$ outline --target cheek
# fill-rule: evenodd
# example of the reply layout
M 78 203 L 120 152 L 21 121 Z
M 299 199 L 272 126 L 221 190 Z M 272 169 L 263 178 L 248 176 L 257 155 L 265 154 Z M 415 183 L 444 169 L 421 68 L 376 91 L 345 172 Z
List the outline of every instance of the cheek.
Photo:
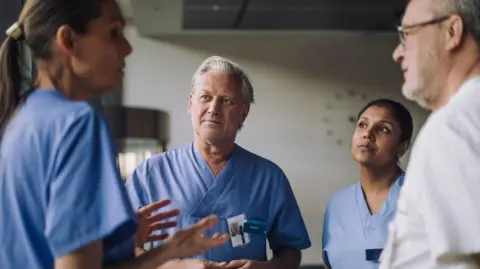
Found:
M 378 139 L 377 142 L 377 146 L 379 150 L 379 153 L 383 156 L 381 157 L 386 158 L 391 159 L 396 158 L 397 154 L 397 149 L 396 145 L 392 139 Z
M 197 120 L 200 121 L 200 120 L 205 114 L 208 109 L 208 106 L 201 104 L 192 104 L 190 108 L 191 114 L 192 117 Z
M 354 145 L 358 143 L 359 139 L 361 139 L 361 135 L 360 133 L 355 131 L 352 136 L 351 142 L 352 144 L 352 149 Z

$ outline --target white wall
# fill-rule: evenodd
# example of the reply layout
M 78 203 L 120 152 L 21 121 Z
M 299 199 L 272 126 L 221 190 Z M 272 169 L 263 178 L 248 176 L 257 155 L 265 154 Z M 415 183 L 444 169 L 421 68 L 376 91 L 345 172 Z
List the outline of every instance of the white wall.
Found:
M 402 101 L 410 108 L 415 120 L 416 131 L 426 118 L 427 113 L 416 106 L 406 102 L 401 96 L 400 90 L 402 79 L 398 66 L 391 61 L 391 53 L 396 43 L 396 37 L 367 34 L 328 34 L 305 36 L 296 35 L 286 36 L 193 36 L 171 37 L 163 41 L 139 37 L 134 28 L 128 28 L 126 33 L 135 51 L 128 59 L 128 68 L 126 74 L 124 103 L 128 105 L 162 109 L 170 113 L 171 127 L 171 137 L 170 148 L 180 147 L 193 139 L 187 108 L 191 76 L 202 61 L 210 55 L 220 55 L 230 58 L 245 67 L 253 80 L 256 102 L 237 140 L 240 145 L 275 162 L 283 168 L 290 180 L 305 219 L 313 244 L 312 248 L 304 252 L 304 264 L 321 263 L 322 224 L 325 205 L 334 191 L 347 186 L 359 179 L 358 166 L 350 157 L 350 140 L 354 125 L 349 121 L 370 98 L 387 97 Z

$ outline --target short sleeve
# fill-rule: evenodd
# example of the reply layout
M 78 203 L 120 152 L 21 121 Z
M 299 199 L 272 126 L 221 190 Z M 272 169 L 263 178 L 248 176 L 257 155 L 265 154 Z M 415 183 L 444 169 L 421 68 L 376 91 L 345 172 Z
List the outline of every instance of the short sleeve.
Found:
M 148 196 L 147 187 L 146 189 L 148 178 L 148 160 L 145 160 L 140 166 L 136 168 L 132 174 L 127 180 L 125 185 L 132 204 L 134 209 L 138 209 L 149 204 L 150 204 Z
M 419 187 L 419 200 L 422 205 L 422 212 L 431 251 L 434 257 L 444 260 L 454 259 L 461 256 L 480 253 L 480 239 L 477 235 L 480 230 L 480 196 L 478 192 L 480 188 L 480 168 L 479 141 L 477 137 L 468 136 L 466 131 L 446 124 L 437 124 L 436 130 L 432 128 L 429 136 L 418 149 L 415 161 L 407 171 L 407 180 L 417 180 L 421 183 Z M 466 129 L 473 126 L 465 126 Z
M 291 247 L 299 250 L 308 249 L 311 245 L 309 236 L 302 216 L 292 189 L 288 180 L 282 172 L 282 181 L 277 200 L 278 210 L 273 224 L 268 236 L 269 243 L 272 250 L 283 247 Z
M 331 268 L 329 261 L 328 254 L 326 247 L 330 240 L 330 231 L 329 227 L 330 223 L 330 213 L 329 215 L 330 208 L 330 204 L 326 206 L 323 223 L 322 242 L 322 256 L 324 263 L 324 264 L 328 266 L 328 268 Z
M 49 177 L 46 193 L 46 222 L 45 233 L 52 251 L 55 257 L 63 256 L 91 243 L 103 239 L 104 247 L 107 249 L 123 242 L 135 234 L 137 226 L 136 217 L 121 180 L 116 161 L 116 156 L 107 124 L 102 117 L 89 107 L 66 117 L 62 130 L 51 130 L 58 132 L 55 136 L 61 137 L 59 141 L 53 156 L 54 160 Z
M 330 239 L 330 232 L 329 227 L 330 219 L 329 210 L 330 205 L 328 205 L 325 210 L 325 212 L 323 222 L 322 242 L 322 249 L 325 250 L 328 243 Z

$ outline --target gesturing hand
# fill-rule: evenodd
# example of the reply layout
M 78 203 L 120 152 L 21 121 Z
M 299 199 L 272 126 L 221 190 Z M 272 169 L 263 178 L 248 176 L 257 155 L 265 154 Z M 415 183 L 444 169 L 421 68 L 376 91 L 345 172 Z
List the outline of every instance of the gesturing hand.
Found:
M 232 261 L 225 266 L 225 268 L 236 269 L 262 269 L 266 268 L 266 266 L 265 262 L 262 262 L 250 260 L 235 260 L 233 261 Z
M 189 260 L 185 260 L 179 261 L 178 265 L 176 265 L 175 269 L 222 269 L 226 268 L 223 266 L 227 263 L 219 263 L 211 261 L 203 260 L 191 259 L 187 259 Z
M 176 216 L 180 214 L 180 210 L 171 210 L 166 212 L 162 212 L 152 215 L 153 212 L 166 206 L 172 202 L 169 200 L 163 200 L 161 201 L 155 202 L 146 206 L 141 208 L 137 211 L 137 215 L 139 219 L 139 226 L 137 232 L 135 236 L 135 246 L 141 248 L 145 243 L 160 240 L 166 239 L 169 235 L 165 233 L 158 235 L 150 235 L 154 231 L 174 227 L 178 224 L 174 221 L 164 222 L 163 221 Z
M 210 238 L 204 235 L 205 231 L 211 228 L 218 223 L 218 218 L 215 216 L 210 216 L 201 220 L 187 229 L 178 231 L 177 233 L 168 239 L 165 243 L 170 245 L 176 254 L 177 258 L 185 258 L 199 255 L 212 248 L 218 247 L 226 243 L 229 239 L 229 235 L 216 233 Z

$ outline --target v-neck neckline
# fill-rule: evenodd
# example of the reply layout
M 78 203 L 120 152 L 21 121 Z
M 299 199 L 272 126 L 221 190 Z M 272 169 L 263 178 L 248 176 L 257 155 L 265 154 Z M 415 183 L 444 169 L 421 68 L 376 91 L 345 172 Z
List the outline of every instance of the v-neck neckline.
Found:
M 404 173 L 402 173 L 395 181 L 391 186 L 387 197 L 378 211 L 373 214 L 370 211 L 365 197 L 362 188 L 360 181 L 358 181 L 355 187 L 355 195 L 357 207 L 360 217 L 364 229 L 372 225 L 376 225 L 378 222 L 382 222 L 387 214 L 385 214 L 391 210 L 388 210 L 396 205 L 395 201 L 397 200 L 399 194 L 400 188 L 403 184 Z

